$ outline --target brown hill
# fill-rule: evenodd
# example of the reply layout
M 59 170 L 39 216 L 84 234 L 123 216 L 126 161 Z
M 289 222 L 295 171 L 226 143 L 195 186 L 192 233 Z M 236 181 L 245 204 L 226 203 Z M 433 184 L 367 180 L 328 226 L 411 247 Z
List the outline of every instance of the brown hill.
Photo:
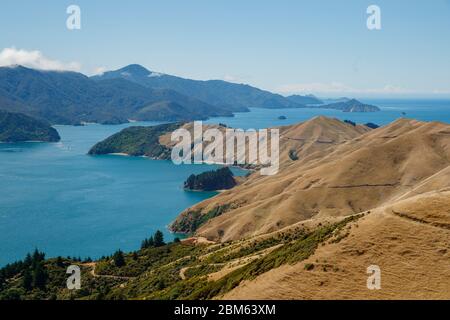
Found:
M 307 219 L 335 216 L 344 216 L 372 209 L 388 203 L 392 200 L 403 198 L 449 186 L 448 169 L 450 162 L 450 126 L 442 123 L 426 123 L 413 120 L 401 119 L 385 127 L 370 131 L 363 127 L 354 127 L 333 119 L 319 117 L 299 125 L 282 128 L 281 141 L 282 166 L 280 172 L 274 176 L 266 177 L 255 174 L 243 184 L 216 197 L 205 201 L 183 212 L 172 226 L 174 230 L 183 231 L 183 227 L 191 225 L 192 220 L 208 217 L 216 217 L 204 223 L 198 230 L 196 234 L 210 239 L 226 241 L 271 232 Z M 299 159 L 295 161 L 286 159 L 286 154 L 294 148 Z
M 433 192 L 417 196 L 376 209 L 350 226 L 344 239 L 339 242 L 328 241 L 325 245 L 319 247 L 313 255 L 303 262 L 292 265 L 286 265 L 273 269 L 251 281 L 246 281 L 222 297 L 224 299 L 450 299 L 450 192 L 448 188 L 437 192 Z M 367 266 L 378 265 L 381 271 L 381 290 L 371 290 L 367 289 Z
M 280 162 L 282 166 L 292 164 L 292 160 L 289 154 L 291 153 L 296 155 L 298 159 L 303 159 L 309 157 L 317 151 L 321 151 L 327 149 L 332 146 L 337 145 L 355 138 L 366 132 L 370 131 L 370 128 L 360 125 L 355 126 L 335 119 L 320 116 L 312 119 L 306 122 L 280 128 Z

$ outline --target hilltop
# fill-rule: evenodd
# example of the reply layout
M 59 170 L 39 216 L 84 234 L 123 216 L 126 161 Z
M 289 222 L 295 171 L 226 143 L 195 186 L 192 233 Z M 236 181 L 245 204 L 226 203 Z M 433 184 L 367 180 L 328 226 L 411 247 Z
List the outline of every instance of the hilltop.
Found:
M 304 105 L 312 105 L 323 104 L 324 102 L 315 96 L 313 95 L 304 95 L 306 96 L 298 95 L 291 95 L 286 98 L 296 103 Z

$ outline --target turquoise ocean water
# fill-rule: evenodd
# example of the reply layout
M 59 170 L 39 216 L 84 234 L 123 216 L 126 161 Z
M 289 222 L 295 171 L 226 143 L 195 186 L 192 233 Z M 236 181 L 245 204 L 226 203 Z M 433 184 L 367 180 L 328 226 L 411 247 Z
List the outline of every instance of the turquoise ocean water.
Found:
M 118 248 L 127 251 L 138 249 L 141 241 L 158 229 L 162 229 L 169 240 L 173 237 L 165 228 L 184 209 L 216 194 L 214 193 L 186 192 L 182 189 L 183 181 L 191 174 L 211 170 L 211 166 L 201 165 L 174 166 L 170 161 L 155 161 L 143 158 L 112 156 L 93 157 L 85 155 L 92 145 L 129 125 L 154 125 L 154 123 L 136 123 L 127 125 L 115 126 L 90 125 L 83 127 L 56 126 L 63 140 L 55 144 L 38 143 L 0 144 L 0 266 L 24 257 L 26 253 L 36 248 L 45 251 L 48 256 L 77 256 L 94 258 L 111 253 Z M 359 123 L 371 122 L 384 125 L 402 116 L 421 120 L 450 122 L 450 101 L 440 100 L 363 100 L 381 106 L 383 111 L 376 113 L 344 113 L 332 110 L 310 109 L 290 109 L 278 110 L 254 109 L 249 113 L 241 113 L 232 118 L 212 118 L 209 123 L 225 123 L 236 128 L 261 128 L 296 123 L 320 115 L 352 120 Z M 285 115 L 288 120 L 277 120 L 280 115 Z
M 252 108 L 250 113 L 239 113 L 233 118 L 214 118 L 205 122 L 210 123 L 224 123 L 232 127 L 245 129 L 252 128 L 256 129 L 277 126 L 287 125 L 305 121 L 319 115 L 337 118 L 343 120 L 347 119 L 359 123 L 363 123 L 372 122 L 381 125 L 385 125 L 402 117 L 427 121 L 440 121 L 450 123 L 450 100 L 385 100 L 378 99 L 374 100 L 366 99 L 361 99 L 361 101 L 379 106 L 382 110 L 374 113 L 345 113 L 337 110 L 317 109 L 313 108 L 297 109 L 260 109 Z M 283 115 L 286 116 L 287 120 L 279 120 L 278 117 Z
M 26 253 L 37 248 L 46 252 L 48 256 L 66 256 L 97 257 L 110 253 L 119 248 L 127 251 L 137 249 L 144 238 L 148 237 L 158 229 L 163 230 L 168 241 L 174 238 L 165 228 L 184 209 L 216 194 L 212 192 L 187 192 L 182 189 L 183 183 L 190 174 L 211 170 L 211 166 L 203 165 L 192 165 L 176 166 L 170 161 L 154 161 L 149 159 L 117 156 L 102 156 L 94 157 L 85 155 L 93 144 L 126 127 L 125 126 L 113 126 L 89 125 L 84 127 L 56 126 L 63 140 L 59 144 L 36 143 L 0 144 L 0 266 L 24 257 Z

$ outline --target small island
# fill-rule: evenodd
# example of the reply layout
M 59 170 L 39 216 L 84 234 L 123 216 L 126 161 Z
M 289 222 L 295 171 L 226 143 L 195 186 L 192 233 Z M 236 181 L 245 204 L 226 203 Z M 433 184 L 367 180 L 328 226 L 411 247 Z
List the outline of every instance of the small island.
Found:
M 48 123 L 44 121 L 36 119 L 24 114 L 0 110 L 0 142 L 14 143 L 19 142 L 56 142 L 60 141 L 60 137 L 56 129 L 55 129 Z
M 93 155 L 122 154 L 132 156 L 144 156 L 155 159 L 166 160 L 170 159 L 171 153 L 171 149 L 166 146 L 161 144 L 159 140 L 160 136 L 173 131 L 179 128 L 181 124 L 173 123 L 171 124 L 165 124 L 147 127 L 136 126 L 127 128 L 117 133 L 98 143 L 92 147 L 88 154 Z
M 370 128 L 372 129 L 376 129 L 380 127 L 380 126 L 374 123 L 370 122 L 369 122 L 365 124 L 365 126 Z
M 355 99 L 350 99 L 352 100 L 338 102 L 324 105 L 318 106 L 318 108 L 329 109 L 335 109 L 340 110 L 344 112 L 376 112 L 381 111 L 377 106 L 369 105 L 370 104 L 365 104 Z
M 236 184 L 233 173 L 227 166 L 218 170 L 205 172 L 198 175 L 192 175 L 185 181 L 184 186 L 185 190 L 198 191 L 210 191 L 225 190 L 233 188 Z

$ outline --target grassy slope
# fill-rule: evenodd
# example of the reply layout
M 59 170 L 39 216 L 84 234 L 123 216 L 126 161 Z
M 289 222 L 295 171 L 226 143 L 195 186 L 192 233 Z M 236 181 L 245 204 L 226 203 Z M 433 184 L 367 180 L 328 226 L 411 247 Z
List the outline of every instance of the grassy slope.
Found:
M 207 214 L 216 207 L 229 205 L 227 211 L 203 224 L 197 231 L 197 235 L 220 241 L 234 240 L 257 234 L 264 234 L 307 219 L 324 217 L 345 215 L 349 212 L 356 213 L 375 208 L 385 204 L 390 200 L 408 194 L 413 196 L 412 190 L 419 192 L 426 192 L 449 186 L 449 180 L 444 178 L 436 179 L 436 174 L 450 166 L 450 144 L 449 125 L 436 122 L 429 123 L 403 119 L 386 126 L 352 138 L 339 140 L 337 133 L 351 131 L 343 131 L 340 124 L 331 119 L 323 118 L 299 125 L 296 131 L 282 132 L 281 138 L 299 141 L 298 161 L 282 161 L 279 173 L 272 177 L 265 177 L 255 174 L 242 184 L 211 199 L 206 200 L 188 209 L 179 216 L 173 226 L 184 225 L 183 221 L 189 221 L 195 214 L 200 217 Z M 310 146 L 304 140 L 307 136 L 314 138 Z M 324 142 L 337 140 L 337 144 Z M 308 147 L 310 152 L 302 153 Z
M 450 299 L 450 192 L 448 191 L 432 192 L 390 204 L 384 207 L 374 210 L 345 231 L 348 237 L 337 243 L 327 243 L 319 249 L 304 262 L 316 265 L 313 270 L 308 271 L 300 264 L 273 269 L 251 282 L 248 282 L 225 295 L 224 299 L 436 299 Z M 368 276 L 366 269 L 371 265 L 378 265 L 381 269 L 381 290 L 368 290 L 366 284 Z

